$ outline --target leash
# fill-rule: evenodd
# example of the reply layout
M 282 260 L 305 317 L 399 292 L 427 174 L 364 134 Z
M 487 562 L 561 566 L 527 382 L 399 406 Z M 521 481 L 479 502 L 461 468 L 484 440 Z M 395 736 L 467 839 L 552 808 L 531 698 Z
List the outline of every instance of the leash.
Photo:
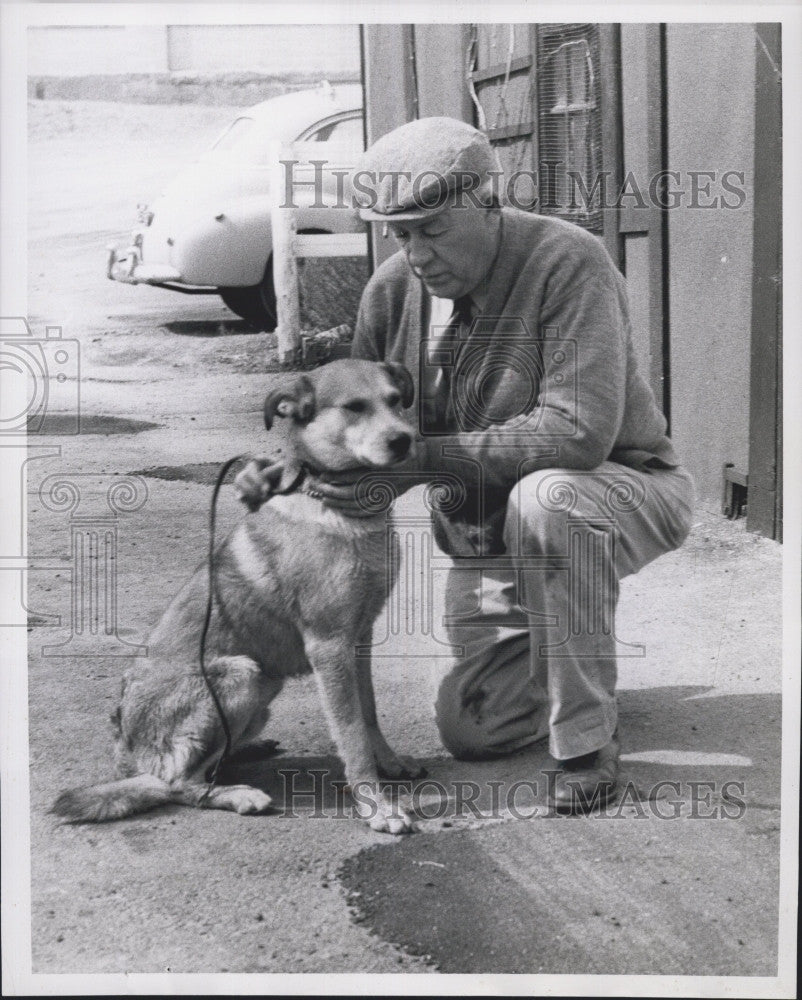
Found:
M 202 676 L 221 722 L 225 737 L 224 749 L 214 766 L 211 776 L 207 782 L 207 786 L 199 801 L 203 803 L 211 793 L 216 785 L 219 770 L 224 761 L 231 755 L 232 739 L 229 723 L 219 697 L 207 672 L 205 662 L 206 644 L 213 608 L 215 587 L 214 572 L 215 538 L 217 503 L 218 495 L 230 468 L 247 456 L 239 455 L 228 460 L 221 466 L 217 476 L 212 495 L 209 518 L 208 588 L 204 621 L 199 644 L 199 663 Z

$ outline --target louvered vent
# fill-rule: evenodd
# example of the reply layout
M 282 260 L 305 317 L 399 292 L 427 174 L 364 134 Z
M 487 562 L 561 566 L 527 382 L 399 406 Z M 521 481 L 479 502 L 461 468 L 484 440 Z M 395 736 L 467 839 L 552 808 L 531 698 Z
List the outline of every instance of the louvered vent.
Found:
M 556 24 L 537 26 L 537 47 L 539 162 L 541 212 L 570 220 L 595 233 L 601 233 L 603 228 L 599 189 L 589 198 L 602 171 L 599 49 L 598 24 Z M 578 179 L 572 183 L 571 173 Z

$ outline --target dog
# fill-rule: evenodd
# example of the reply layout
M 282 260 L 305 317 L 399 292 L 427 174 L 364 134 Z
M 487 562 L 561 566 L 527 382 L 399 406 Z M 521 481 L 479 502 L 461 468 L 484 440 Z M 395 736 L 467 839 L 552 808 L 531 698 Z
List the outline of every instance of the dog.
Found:
M 322 503 L 313 482 L 340 474 L 389 468 L 407 459 L 414 438 L 400 411 L 413 403 L 414 388 L 409 372 L 400 364 L 352 360 L 333 362 L 309 374 L 300 374 L 266 396 L 265 423 L 269 431 L 276 416 L 287 418 L 289 453 L 285 458 L 283 482 L 302 477 L 297 491 L 280 494 L 247 515 L 216 549 L 213 562 L 215 598 L 206 638 L 206 670 L 228 722 L 234 751 L 254 742 L 267 724 L 270 705 L 287 678 L 313 671 L 359 816 L 376 830 L 398 835 L 414 828 L 413 818 L 402 805 L 383 796 L 378 777 L 416 777 L 418 770 L 389 747 L 378 726 L 368 657 L 355 655 L 357 646 L 370 646 L 372 626 L 390 588 L 384 515 L 353 518 Z M 225 732 L 200 670 L 199 648 L 208 593 L 209 567 L 207 561 L 173 600 L 150 638 L 148 659 L 135 661 L 123 676 L 121 702 L 114 716 L 116 781 L 61 792 L 51 810 L 69 822 L 93 822 L 118 819 L 167 803 L 232 810 L 242 814 L 264 813 L 272 799 L 259 789 L 244 785 L 208 787 L 203 778 L 224 753 Z

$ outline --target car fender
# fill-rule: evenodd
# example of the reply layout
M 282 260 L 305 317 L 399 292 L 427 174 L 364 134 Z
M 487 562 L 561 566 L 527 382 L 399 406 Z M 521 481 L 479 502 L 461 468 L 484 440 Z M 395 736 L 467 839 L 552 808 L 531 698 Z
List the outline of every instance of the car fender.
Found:
M 177 269 L 186 283 L 224 287 L 238 287 L 254 285 L 261 281 L 272 252 L 271 204 L 269 198 L 253 199 L 224 208 L 212 218 L 200 221 L 187 228 L 175 239 L 170 251 L 170 261 Z M 365 227 L 356 213 L 345 209 L 333 216 L 331 211 L 300 207 L 295 211 L 297 231 L 342 232 L 359 232 Z
M 272 234 L 270 221 L 271 203 L 269 196 L 257 196 L 231 204 L 220 206 L 219 210 L 188 225 L 174 237 L 170 253 L 171 262 L 178 269 L 187 284 L 215 285 L 219 287 L 255 285 L 261 281 L 272 251 Z

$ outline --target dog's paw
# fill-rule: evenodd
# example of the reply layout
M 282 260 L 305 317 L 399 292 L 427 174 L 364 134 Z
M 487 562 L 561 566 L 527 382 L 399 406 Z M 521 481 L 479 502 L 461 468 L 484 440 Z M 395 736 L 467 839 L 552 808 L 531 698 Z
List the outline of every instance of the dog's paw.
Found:
M 246 785 L 234 785 L 217 787 L 214 792 L 214 805 L 218 808 L 229 809 L 243 815 L 263 813 L 268 811 L 272 801 L 271 797 L 259 789 Z
M 393 801 L 382 793 L 373 783 L 363 782 L 352 788 L 357 815 L 375 831 L 395 835 L 411 833 L 415 830 L 414 818 L 405 806 L 397 799 Z
M 381 759 L 376 761 L 380 777 L 391 780 L 408 779 L 415 779 L 425 777 L 427 773 L 424 767 L 416 762 L 414 758 L 406 756 L 401 756 L 391 752 L 389 755 L 383 755 Z
M 391 807 L 381 810 L 368 821 L 370 828 L 376 831 L 393 835 L 409 834 L 415 831 L 414 818 L 406 811 L 397 807 Z
M 412 758 L 399 755 L 391 748 L 377 727 L 373 727 L 370 733 L 371 745 L 379 776 L 383 778 L 392 780 L 424 777 L 427 772 Z

